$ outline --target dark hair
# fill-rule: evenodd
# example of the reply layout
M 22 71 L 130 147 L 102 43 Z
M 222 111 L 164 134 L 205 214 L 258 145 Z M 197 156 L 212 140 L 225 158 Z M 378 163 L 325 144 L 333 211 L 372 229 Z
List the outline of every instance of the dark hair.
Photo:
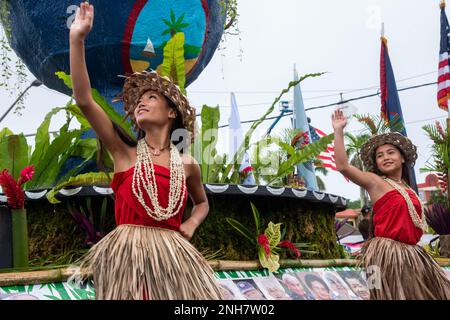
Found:
M 311 282 L 317 281 L 321 283 L 327 290 L 329 293 L 329 289 L 327 285 L 324 280 L 319 277 L 316 275 L 309 274 L 304 277 L 305 283 L 309 286 L 307 287 L 312 288 L 311 284 L 313 283 Z

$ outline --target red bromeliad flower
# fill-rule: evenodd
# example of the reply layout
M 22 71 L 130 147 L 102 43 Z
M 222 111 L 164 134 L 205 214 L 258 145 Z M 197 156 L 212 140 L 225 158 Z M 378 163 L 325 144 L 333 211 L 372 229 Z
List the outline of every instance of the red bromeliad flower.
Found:
M 259 245 L 261 245 L 264 249 L 267 256 L 270 255 L 270 250 L 269 241 L 266 235 L 262 234 L 258 236 L 258 240 L 257 240 Z
M 23 209 L 25 202 L 25 197 L 24 192 L 21 187 L 25 183 L 31 179 L 34 173 L 34 166 L 29 166 L 21 171 L 19 180 L 16 182 L 6 168 L 0 174 L 0 183 L 2 190 L 5 194 L 7 198 L 8 205 L 13 209 Z
M 299 250 L 297 249 L 293 243 L 287 240 L 286 240 L 279 242 L 278 246 L 287 248 L 292 251 L 297 258 L 301 256 L 301 254 Z

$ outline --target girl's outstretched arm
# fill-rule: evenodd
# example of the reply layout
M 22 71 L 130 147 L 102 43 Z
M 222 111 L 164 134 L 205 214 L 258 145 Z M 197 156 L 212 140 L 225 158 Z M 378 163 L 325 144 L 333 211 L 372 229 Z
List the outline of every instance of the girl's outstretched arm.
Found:
M 344 129 L 347 123 L 347 121 L 342 111 L 338 109 L 333 113 L 332 118 L 332 123 L 334 130 L 334 144 L 335 158 L 336 166 L 337 170 L 349 179 L 356 184 L 368 190 L 368 191 L 373 188 L 377 180 L 378 176 L 372 173 L 368 172 L 364 172 L 357 168 L 353 166 L 348 162 L 348 158 L 346 153 L 344 141 Z
M 98 136 L 106 146 L 111 153 L 114 159 L 125 156 L 127 146 L 122 141 L 115 130 L 111 121 L 104 111 L 94 100 L 91 93 L 91 87 L 85 59 L 85 48 L 84 43 L 87 36 L 92 29 L 94 18 L 94 7 L 86 2 L 83 2 L 77 11 L 75 19 L 70 29 L 70 68 L 73 88 L 73 92 L 76 102 Z

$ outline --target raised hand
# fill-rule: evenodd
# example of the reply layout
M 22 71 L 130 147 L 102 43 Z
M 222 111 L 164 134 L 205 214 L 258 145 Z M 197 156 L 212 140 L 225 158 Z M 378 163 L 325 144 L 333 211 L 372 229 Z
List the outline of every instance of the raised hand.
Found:
M 71 39 L 78 40 L 84 40 L 92 29 L 93 25 L 94 17 L 94 7 L 88 3 L 85 2 L 80 4 L 80 8 L 77 10 L 75 19 L 71 26 L 70 31 L 70 35 Z
M 347 124 L 347 120 L 343 113 L 341 109 L 335 110 L 332 116 L 332 125 L 335 131 L 338 130 L 343 130 L 344 128 Z

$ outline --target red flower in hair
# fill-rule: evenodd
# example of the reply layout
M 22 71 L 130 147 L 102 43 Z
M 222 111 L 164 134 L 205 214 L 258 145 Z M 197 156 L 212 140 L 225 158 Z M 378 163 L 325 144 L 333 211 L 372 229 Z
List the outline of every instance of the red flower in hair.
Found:
M 262 234 L 258 236 L 258 244 L 262 246 L 264 249 L 267 256 L 271 255 L 270 254 L 270 250 L 269 241 L 266 235 Z
M 299 250 L 297 249 L 293 243 L 287 240 L 283 240 L 285 241 L 281 241 L 278 246 L 287 248 L 292 251 L 297 258 L 301 256 L 301 254 Z
M 0 183 L 1 187 L 7 198 L 8 205 L 14 209 L 20 209 L 24 208 L 24 192 L 19 185 L 9 173 L 7 169 L 4 169 L 0 174 Z

